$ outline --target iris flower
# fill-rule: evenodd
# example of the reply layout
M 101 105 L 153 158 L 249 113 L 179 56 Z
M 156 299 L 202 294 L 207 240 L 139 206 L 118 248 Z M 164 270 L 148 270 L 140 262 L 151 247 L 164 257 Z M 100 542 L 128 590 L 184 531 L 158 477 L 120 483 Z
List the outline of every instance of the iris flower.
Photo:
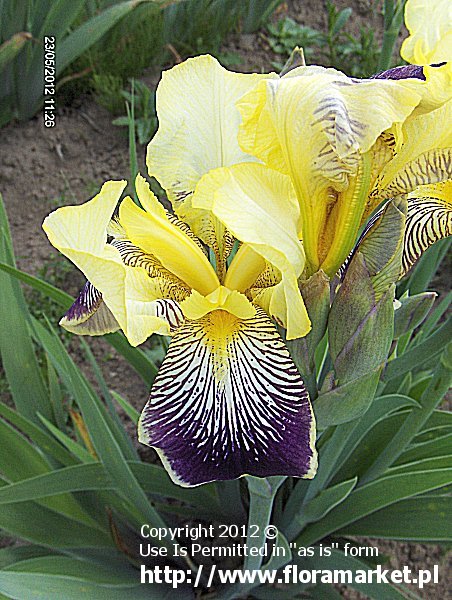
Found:
M 180 65 L 165 75 L 158 92 L 160 128 L 149 150 L 148 162 L 164 185 L 178 215 L 166 211 L 140 175 L 135 182 L 141 209 L 127 196 L 115 210 L 127 182 L 108 181 L 97 196 L 85 204 L 60 208 L 46 218 L 43 226 L 52 244 L 81 269 L 89 281 L 60 324 L 74 333 L 95 335 L 122 329 L 132 346 L 143 342 L 154 333 L 173 336 L 169 348 L 152 388 L 150 399 L 140 418 L 138 439 L 156 449 L 174 482 L 190 487 L 210 481 L 236 478 L 245 474 L 313 477 L 316 470 L 315 423 L 308 395 L 301 378 L 269 314 L 274 315 L 290 339 L 307 334 L 310 324 L 297 282 L 304 268 L 304 254 L 297 235 L 298 206 L 285 178 L 279 182 L 288 207 L 281 213 L 275 205 L 271 222 L 255 211 L 255 235 L 244 243 L 238 230 L 230 231 L 208 211 L 190 207 L 191 194 L 200 176 L 214 167 L 246 158 L 236 140 L 240 116 L 233 102 L 257 82 L 260 76 L 227 73 L 212 57 L 201 57 Z M 174 88 L 188 101 L 175 109 Z M 170 161 L 160 159 L 167 147 L 174 151 Z M 266 173 L 257 184 L 265 189 Z M 194 118 L 193 108 L 204 118 Z M 198 82 L 200 98 L 194 98 Z

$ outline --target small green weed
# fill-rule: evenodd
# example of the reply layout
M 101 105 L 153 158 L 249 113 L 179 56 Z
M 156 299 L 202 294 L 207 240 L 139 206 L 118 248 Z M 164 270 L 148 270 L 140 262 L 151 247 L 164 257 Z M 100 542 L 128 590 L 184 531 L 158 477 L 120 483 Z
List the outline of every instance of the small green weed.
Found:
M 96 99 L 99 104 L 115 115 L 120 114 L 124 109 L 124 99 L 122 95 L 123 87 L 123 79 L 114 75 L 108 74 L 101 74 L 95 73 L 93 76 L 93 83 Z
M 302 46 L 307 63 L 317 62 L 326 66 L 331 66 L 352 76 L 359 77 L 366 77 L 377 71 L 379 52 L 373 30 L 369 28 L 361 28 L 360 36 L 356 37 L 348 33 L 345 29 L 352 14 L 352 8 L 337 9 L 334 3 L 328 2 L 327 6 L 328 14 L 328 24 L 326 33 L 299 24 L 289 17 L 285 17 L 276 23 L 269 24 L 267 28 L 269 45 L 276 54 L 281 55 L 284 60 L 274 62 L 273 66 L 278 69 L 282 68 L 285 61 L 290 55 L 295 46 Z
M 157 126 L 157 121 L 155 105 L 155 91 L 150 89 L 147 85 L 140 81 L 135 80 L 131 80 L 131 85 L 133 88 L 133 99 L 132 92 L 121 90 L 122 106 L 124 111 L 125 101 L 131 106 L 134 101 L 134 111 L 135 131 L 139 143 L 144 144 L 149 141 Z M 129 116 L 125 115 L 114 120 L 113 124 L 119 126 L 129 126 Z
M 314 55 L 323 42 L 323 33 L 309 27 L 300 25 L 290 17 L 285 17 L 274 23 L 270 23 L 267 28 L 269 34 L 268 41 L 271 48 L 276 54 L 282 55 L 284 59 L 289 57 L 294 47 L 299 46 L 303 48 L 305 58 L 310 62 Z M 274 65 L 277 68 L 281 69 L 285 61 L 280 64 L 279 62 Z

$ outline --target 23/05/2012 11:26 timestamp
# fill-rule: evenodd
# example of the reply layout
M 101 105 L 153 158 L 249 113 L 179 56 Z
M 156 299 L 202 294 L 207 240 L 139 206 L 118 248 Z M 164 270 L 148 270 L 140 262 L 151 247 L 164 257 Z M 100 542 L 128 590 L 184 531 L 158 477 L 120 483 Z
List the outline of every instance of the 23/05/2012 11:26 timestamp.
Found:
M 55 101 L 55 76 L 56 72 L 55 65 L 55 36 L 46 36 L 44 39 L 43 74 L 43 89 L 44 101 L 43 108 L 44 126 L 48 128 L 55 126 L 55 112 L 56 108 Z

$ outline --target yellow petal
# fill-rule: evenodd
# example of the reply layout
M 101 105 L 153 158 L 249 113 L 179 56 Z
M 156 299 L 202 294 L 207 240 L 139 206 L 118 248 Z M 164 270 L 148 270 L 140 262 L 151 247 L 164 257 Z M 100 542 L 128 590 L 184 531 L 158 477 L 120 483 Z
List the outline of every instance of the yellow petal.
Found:
M 147 155 L 147 164 L 150 176 L 155 176 L 165 189 L 175 208 L 194 190 L 200 177 L 212 169 L 245 161 L 256 160 L 240 149 L 236 138 L 241 117 L 234 103 L 260 80 L 267 77 L 277 77 L 277 75 L 246 74 L 229 72 L 221 66 L 215 58 L 206 55 L 189 59 L 162 74 L 162 79 L 157 89 L 156 98 L 156 105 L 160 128 L 148 146 Z
M 180 306 L 186 318 L 192 320 L 198 319 L 215 310 L 220 309 L 224 310 L 241 319 L 245 319 L 252 318 L 255 313 L 255 309 L 246 297 L 237 291 L 229 289 L 223 286 L 219 286 L 214 292 L 206 296 L 202 296 L 195 289 L 190 296 L 181 302 Z
M 427 65 L 451 60 L 452 52 L 452 5 L 449 0 L 407 0 L 405 7 L 405 23 L 410 35 L 404 40 L 401 50 L 401 55 L 403 59 L 412 64 Z
M 281 284 L 277 291 L 272 307 L 279 307 L 269 314 L 276 317 L 285 327 L 295 326 L 295 319 L 290 318 L 291 314 L 297 315 L 296 331 L 289 332 L 290 337 L 298 337 L 298 333 L 307 334 L 310 324 L 297 283 L 297 278 L 302 274 L 304 267 L 304 256 L 303 247 L 298 238 L 299 210 L 289 178 L 262 165 L 246 163 L 229 168 L 217 169 L 204 176 L 197 187 L 193 202 L 203 208 L 211 210 L 235 236 L 266 261 L 278 269 L 282 276 Z M 243 260 L 242 250 L 238 252 L 232 261 L 225 280 L 229 286 L 242 290 L 247 283 L 251 285 L 259 269 L 254 260 Z
M 203 252 L 193 239 L 172 222 L 155 197 L 151 201 L 152 193 L 149 189 L 146 201 L 147 211 L 140 209 L 130 198 L 126 198 L 120 205 L 120 221 L 129 240 L 144 251 L 158 258 L 165 268 L 185 282 L 189 287 L 197 290 L 202 294 L 208 294 L 218 287 L 219 281 L 212 267 Z
M 246 161 L 256 161 L 255 157 L 247 154 L 240 149 L 237 139 L 238 128 L 241 120 L 240 114 L 235 105 L 237 100 L 263 78 L 277 75 L 233 73 L 222 67 L 215 58 L 207 55 L 189 59 L 164 73 L 155 96 L 160 128 L 148 146 L 147 155 L 147 164 L 150 176 L 155 176 L 165 189 L 178 217 L 189 224 L 194 233 L 215 252 L 218 277 L 223 281 L 226 263 L 233 241 L 228 231 L 209 212 L 193 208 L 190 197 L 202 175 L 212 169 Z
M 156 319 L 152 303 L 157 297 L 144 268 L 138 267 L 130 267 L 124 264 L 118 250 L 107 243 L 107 229 L 114 210 L 126 183 L 125 181 L 105 183 L 99 194 L 90 201 L 80 206 L 66 206 L 55 211 L 44 220 L 43 228 L 52 244 L 75 264 L 86 276 L 89 281 L 101 292 L 104 301 L 133 346 L 141 343 L 154 332 L 168 329 L 167 324 L 160 319 Z
M 239 140 L 244 151 L 254 154 L 269 166 L 289 175 L 295 188 L 301 211 L 303 245 L 312 271 L 318 270 L 329 246 L 322 250 L 319 245 L 337 195 L 346 191 L 359 171 L 363 156 L 375 143 L 381 133 L 396 123 L 402 123 L 420 102 L 423 95 L 414 88 L 426 82 L 419 81 L 407 86 L 402 81 L 382 80 L 354 80 L 333 69 L 303 67 L 296 70 L 296 75 L 261 82 L 237 103 L 243 117 L 243 124 L 240 129 Z M 351 247 L 357 232 L 360 216 L 354 231 L 348 233 L 347 245 Z M 352 208 L 363 212 L 367 192 L 360 195 L 362 206 Z M 348 210 L 345 201 L 341 210 Z M 348 219 L 337 216 L 338 222 Z
M 225 280 L 225 284 L 228 288 L 244 292 L 251 288 L 259 276 L 266 268 L 266 263 L 263 257 L 254 250 L 250 245 L 245 243 L 241 245 L 230 265 L 227 271 Z

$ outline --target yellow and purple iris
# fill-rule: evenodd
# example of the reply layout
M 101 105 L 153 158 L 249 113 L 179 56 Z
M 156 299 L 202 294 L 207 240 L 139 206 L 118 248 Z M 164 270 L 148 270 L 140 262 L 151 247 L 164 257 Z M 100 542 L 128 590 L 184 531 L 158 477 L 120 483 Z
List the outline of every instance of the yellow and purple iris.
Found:
M 118 204 L 127 182 L 107 182 L 97 196 L 82 206 L 63 207 L 48 216 L 43 226 L 52 244 L 83 270 L 89 281 L 60 324 L 77 334 L 98 335 L 121 329 L 133 346 L 143 343 L 152 333 L 173 337 L 139 422 L 139 439 L 156 449 L 174 482 L 190 487 L 214 480 L 234 479 L 243 475 L 313 477 L 316 471 L 315 423 L 307 391 L 274 322 L 284 329 L 286 339 L 299 339 L 310 331 L 310 321 L 298 285 L 320 269 L 332 279 L 354 247 L 359 229 L 383 200 L 396 196 L 408 197 L 408 210 L 404 254 L 405 272 L 431 243 L 451 233 L 451 138 L 444 125 L 451 113 L 450 65 L 407 67 L 366 80 L 352 79 L 333 69 L 301 66 L 284 76 L 228 73 L 210 56 L 187 60 L 164 74 L 157 90 L 159 129 L 148 148 L 147 167 L 166 191 L 174 212 L 166 211 L 140 175 L 135 184 L 141 208 L 127 197 Z

